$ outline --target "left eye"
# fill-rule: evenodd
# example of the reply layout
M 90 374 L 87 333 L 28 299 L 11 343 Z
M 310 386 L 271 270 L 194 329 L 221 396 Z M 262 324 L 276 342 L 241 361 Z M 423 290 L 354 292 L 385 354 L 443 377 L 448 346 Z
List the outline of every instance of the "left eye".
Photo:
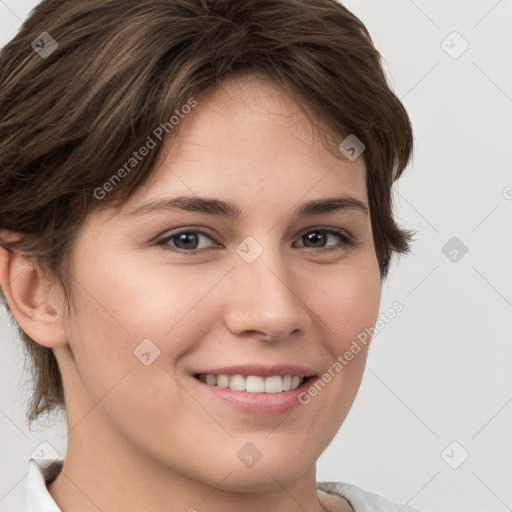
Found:
M 167 246 L 173 250 L 177 249 L 175 252 L 183 251 L 188 254 L 196 254 L 201 249 L 206 249 L 209 247 L 199 247 L 200 243 L 199 241 L 201 236 L 214 240 L 211 236 L 206 233 L 199 230 L 186 229 L 169 235 L 159 241 L 159 244 Z M 341 230 L 314 228 L 304 232 L 299 235 L 299 240 L 314 244 L 309 248 L 323 249 L 325 244 L 330 237 L 337 237 L 340 242 L 338 245 L 326 250 L 338 249 L 342 249 L 349 245 L 353 245 L 353 241 L 349 235 Z
M 321 243 L 325 241 L 330 237 L 336 237 L 342 242 L 337 246 L 327 250 L 336 249 L 342 249 L 348 245 L 353 245 L 353 242 L 350 236 L 343 231 L 339 230 L 327 229 L 315 228 L 308 231 L 301 233 L 300 239 L 305 239 L 309 242 L 314 244 Z M 318 245 L 312 247 L 318 248 Z M 319 248 L 323 248 L 323 244 L 322 246 Z

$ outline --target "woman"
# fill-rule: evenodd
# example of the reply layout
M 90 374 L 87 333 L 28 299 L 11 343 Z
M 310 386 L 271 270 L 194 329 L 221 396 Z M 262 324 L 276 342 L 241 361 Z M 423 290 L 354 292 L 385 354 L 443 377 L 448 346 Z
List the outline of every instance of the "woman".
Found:
M 331 0 L 245 0 L 208 2 L 204 0 L 47 0 L 40 3 L 0 56 L 0 232 L 1 236 L 0 281 L 6 303 L 32 359 L 35 385 L 28 420 L 59 407 L 65 409 L 68 428 L 67 454 L 63 458 L 48 445 L 30 460 L 26 510 L 67 511 L 260 511 L 307 510 L 312 512 L 394 510 L 392 502 L 347 483 L 316 483 L 315 464 L 344 421 L 355 398 L 364 369 L 369 343 L 352 346 L 377 321 L 382 283 L 394 252 L 407 252 L 410 234 L 397 226 L 392 214 L 391 187 L 408 163 L 412 150 L 412 128 L 405 109 L 387 85 L 378 54 L 364 25 L 343 6 Z

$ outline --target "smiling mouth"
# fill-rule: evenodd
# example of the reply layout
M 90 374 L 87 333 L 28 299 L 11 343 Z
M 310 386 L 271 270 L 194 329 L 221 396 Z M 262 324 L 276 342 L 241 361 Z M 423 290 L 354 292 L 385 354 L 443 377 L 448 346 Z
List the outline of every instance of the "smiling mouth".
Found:
M 225 389 L 230 389 L 234 391 L 245 391 L 249 393 L 281 393 L 293 390 L 299 387 L 307 380 L 313 377 L 302 377 L 294 375 L 273 376 L 265 377 L 254 375 L 243 376 L 238 374 L 234 375 L 218 374 L 208 374 L 200 373 L 193 376 L 198 380 L 213 387 L 217 387 Z

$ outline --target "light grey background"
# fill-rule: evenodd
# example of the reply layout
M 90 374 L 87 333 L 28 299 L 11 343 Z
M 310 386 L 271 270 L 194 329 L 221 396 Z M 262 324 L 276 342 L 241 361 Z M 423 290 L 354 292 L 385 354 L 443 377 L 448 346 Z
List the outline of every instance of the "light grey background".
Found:
M 318 464 L 318 481 L 345 481 L 425 511 L 503 512 L 512 509 L 512 206 L 512 1 L 422 0 L 352 0 L 344 2 L 366 25 L 384 58 L 389 80 L 411 115 L 415 131 L 415 156 L 396 191 L 397 212 L 403 226 L 417 230 L 413 252 L 394 265 L 383 291 L 382 312 L 397 300 L 405 307 L 374 339 L 361 389 L 349 416 Z M 0 314 L 1 380 L 0 413 L 1 442 L 0 469 L 0 511 L 21 511 L 28 454 L 44 439 L 65 453 L 62 424 L 58 433 L 42 429 L 29 432 L 26 425 L 22 392 L 17 389 L 22 375 L 22 355 L 16 335 L 2 309 Z M 0 46 L 10 40 L 36 1 L 0 0 Z M 465 255 L 455 247 L 442 248 L 454 236 L 469 249 Z M 449 466 L 459 465 L 464 449 L 470 456 L 457 470 Z M 466 40 L 470 47 L 460 56 Z

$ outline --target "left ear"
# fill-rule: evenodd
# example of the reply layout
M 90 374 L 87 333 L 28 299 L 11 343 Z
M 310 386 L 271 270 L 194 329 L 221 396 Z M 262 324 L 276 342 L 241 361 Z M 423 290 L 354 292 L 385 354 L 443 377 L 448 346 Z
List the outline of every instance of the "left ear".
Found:
M 0 250 L 0 285 L 12 314 L 24 332 L 40 345 L 50 348 L 67 345 L 67 337 L 63 321 L 64 317 L 62 309 L 63 305 L 58 304 L 40 270 L 35 267 L 31 259 L 14 250 L 7 249 L 1 245 Z M 0 234 L 0 242 L 17 240 L 21 236 L 17 233 L 3 230 Z

